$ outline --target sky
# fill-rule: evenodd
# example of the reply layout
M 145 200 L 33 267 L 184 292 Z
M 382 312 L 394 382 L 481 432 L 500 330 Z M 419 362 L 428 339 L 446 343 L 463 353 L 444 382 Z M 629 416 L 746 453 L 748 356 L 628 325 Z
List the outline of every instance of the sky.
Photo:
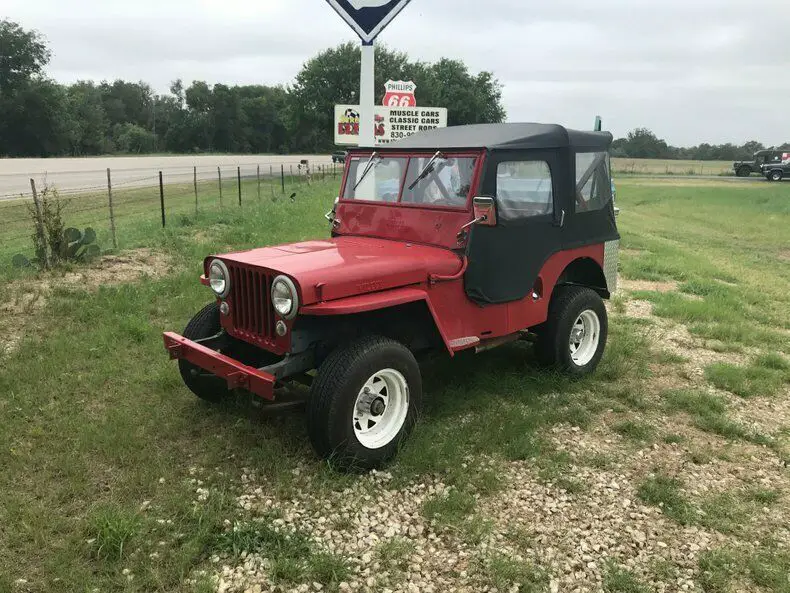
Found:
M 413 0 L 380 37 L 380 41 L 415 58 L 431 62 L 441 57 L 461 58 L 473 71 L 490 70 L 500 80 L 509 121 L 535 121 L 588 129 L 600 113 L 605 126 L 618 137 L 637 127 L 648 127 L 673 146 L 758 140 L 769 145 L 790 141 L 790 1 L 768 0 L 753 3 L 731 0 L 457 0 Z M 44 34 L 54 54 L 47 73 L 59 82 L 112 79 L 144 80 L 163 93 L 174 79 L 241 84 L 290 84 L 305 61 L 327 47 L 358 38 L 323 0 L 0 0 L 0 15 Z

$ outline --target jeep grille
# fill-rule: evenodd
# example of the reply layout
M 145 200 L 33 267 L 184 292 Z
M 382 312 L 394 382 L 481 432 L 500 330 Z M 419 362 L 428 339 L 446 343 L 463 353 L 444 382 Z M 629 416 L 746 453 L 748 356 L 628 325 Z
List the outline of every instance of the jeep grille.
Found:
M 230 333 L 237 337 L 260 345 L 271 344 L 275 340 L 274 329 L 274 313 L 270 304 L 270 297 L 272 277 L 259 269 L 243 267 L 234 263 L 227 263 L 230 276 L 231 289 L 227 300 L 231 308 L 231 316 L 233 327 Z

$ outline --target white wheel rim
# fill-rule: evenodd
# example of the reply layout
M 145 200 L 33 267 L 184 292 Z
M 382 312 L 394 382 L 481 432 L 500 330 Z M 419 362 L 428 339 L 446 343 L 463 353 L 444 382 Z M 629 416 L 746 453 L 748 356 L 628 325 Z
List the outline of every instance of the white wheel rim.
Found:
M 399 371 L 392 369 L 384 369 L 371 376 L 359 392 L 352 413 L 352 421 L 356 437 L 363 446 L 369 449 L 377 449 L 385 446 L 399 435 L 408 414 L 409 404 L 409 389 L 406 379 Z
M 569 346 L 571 358 L 576 365 L 583 366 L 589 363 L 593 358 L 598 348 L 600 337 L 600 321 L 597 314 L 592 310 L 585 310 L 579 316 L 572 327 L 569 342 Z

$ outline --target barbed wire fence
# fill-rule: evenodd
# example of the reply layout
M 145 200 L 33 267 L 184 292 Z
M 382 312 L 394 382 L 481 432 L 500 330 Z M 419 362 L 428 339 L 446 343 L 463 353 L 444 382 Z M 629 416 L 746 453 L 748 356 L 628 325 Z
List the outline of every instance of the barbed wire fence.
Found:
M 155 169 L 113 169 L 57 173 L 30 177 L 31 190 L 0 195 L 0 265 L 4 265 L 14 253 L 31 251 L 31 238 L 41 227 L 41 219 L 37 220 L 33 194 L 56 191 L 64 207 L 63 216 L 66 226 L 81 228 L 91 226 L 97 233 L 104 248 L 122 249 L 126 240 L 134 238 L 135 233 L 150 232 L 154 226 L 166 227 L 184 219 L 208 211 L 260 203 L 264 205 L 273 198 L 318 180 L 339 179 L 343 165 L 325 162 L 315 164 L 305 160 L 285 162 L 233 165 L 204 165 Z

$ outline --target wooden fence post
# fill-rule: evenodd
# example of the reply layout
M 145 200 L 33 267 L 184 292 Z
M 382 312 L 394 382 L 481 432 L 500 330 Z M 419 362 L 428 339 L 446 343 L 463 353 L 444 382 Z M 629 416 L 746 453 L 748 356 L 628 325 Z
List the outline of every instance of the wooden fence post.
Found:
M 281 164 L 281 177 L 282 193 L 285 193 L 285 185 L 284 168 L 284 164 Z
M 217 167 L 218 173 L 219 197 L 220 207 L 222 207 L 222 184 L 221 169 L 219 166 Z
M 108 197 L 110 221 L 110 225 L 113 248 L 117 250 L 118 246 L 116 232 L 114 213 L 112 189 L 111 178 L 111 170 L 108 166 L 107 171 L 107 179 Z
M 260 169 L 260 165 L 258 164 L 256 169 L 257 183 L 257 197 L 260 202 L 261 196 L 261 184 Z
M 196 166 L 194 166 L 193 169 L 193 180 L 195 200 L 195 210 L 196 216 L 198 213 L 198 196 L 197 179 L 197 175 Z
M 162 226 L 164 229 L 166 225 L 165 210 L 164 194 L 163 183 L 163 175 L 160 169 L 159 174 L 160 203 L 161 209 Z
M 34 179 L 30 177 L 30 182 L 36 214 L 37 226 L 36 224 L 37 239 L 42 252 L 35 255 L 41 260 L 42 268 L 49 269 L 49 260 L 47 252 L 43 219 L 41 207 L 38 197 Z
M 237 166 L 237 176 L 238 194 L 239 206 L 243 205 L 242 204 L 242 200 L 241 179 L 240 166 Z

